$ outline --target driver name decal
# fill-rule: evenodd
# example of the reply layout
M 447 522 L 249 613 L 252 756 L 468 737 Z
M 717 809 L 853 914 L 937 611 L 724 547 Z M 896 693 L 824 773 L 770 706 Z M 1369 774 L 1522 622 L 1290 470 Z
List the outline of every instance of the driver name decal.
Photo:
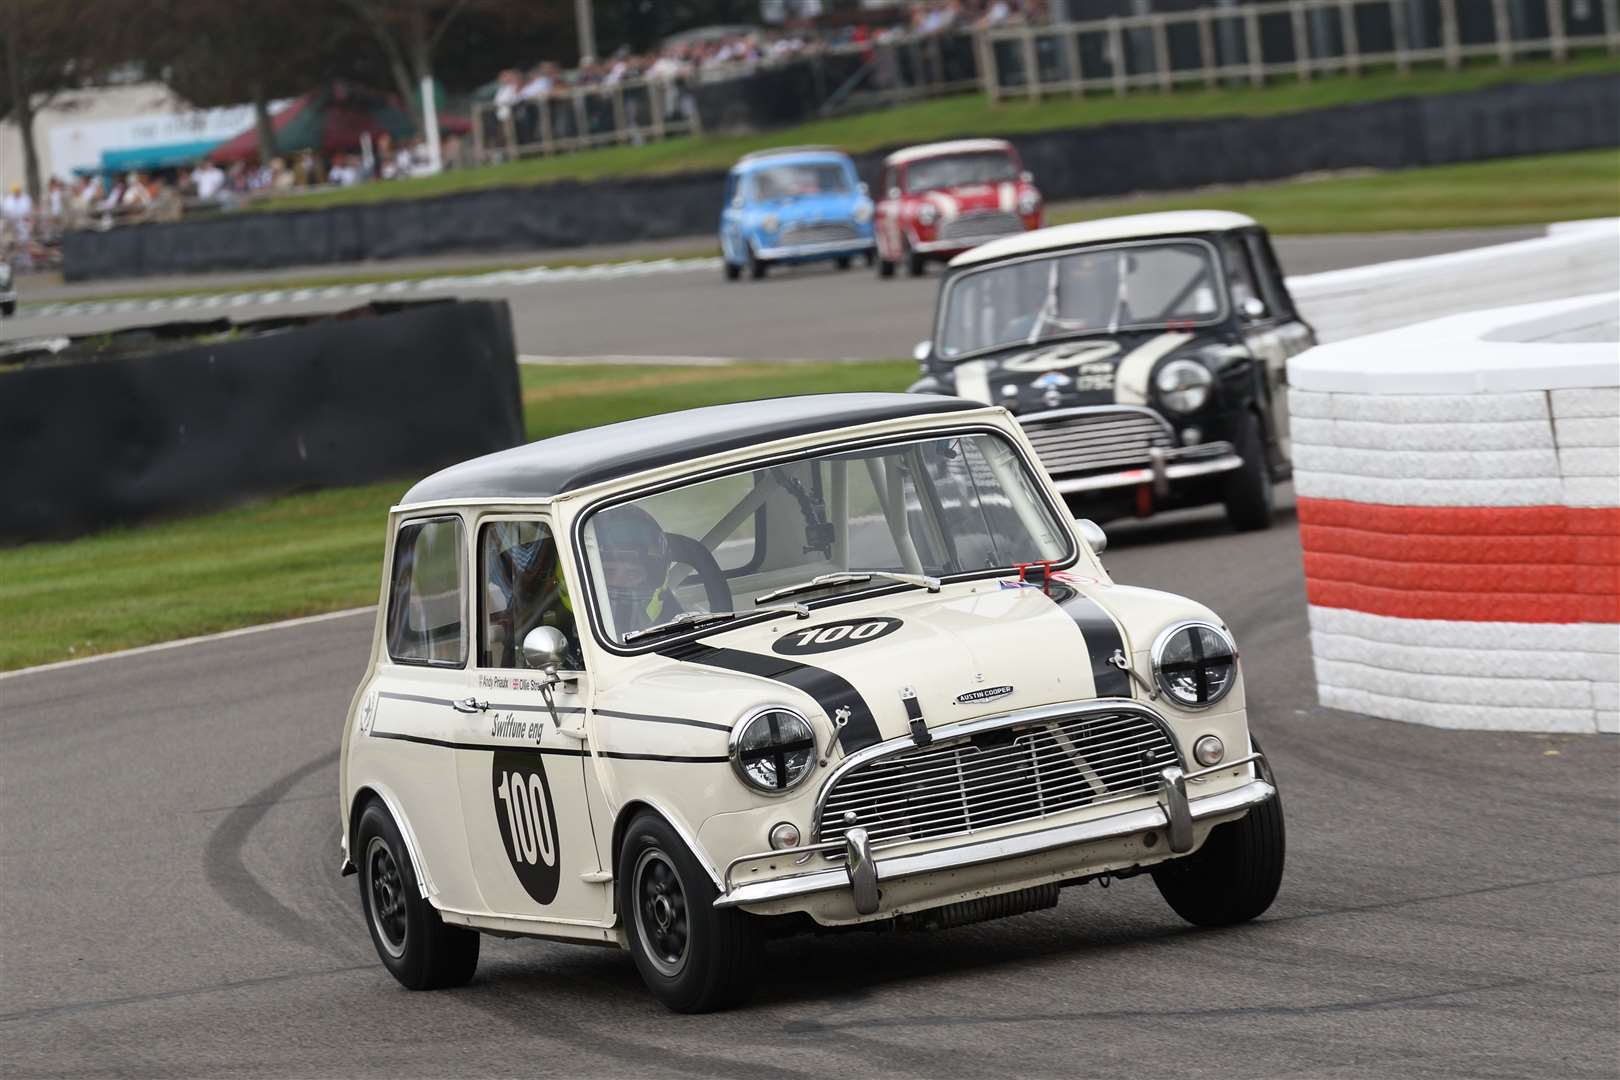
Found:
M 771 646 L 778 655 L 806 655 L 828 652 L 859 645 L 883 638 L 902 627 L 901 620 L 891 617 L 873 617 L 822 624 L 815 627 L 787 632 Z

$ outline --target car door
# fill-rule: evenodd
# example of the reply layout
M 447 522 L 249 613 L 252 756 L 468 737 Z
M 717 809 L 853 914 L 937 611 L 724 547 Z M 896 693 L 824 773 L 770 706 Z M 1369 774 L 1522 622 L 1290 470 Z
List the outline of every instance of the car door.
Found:
M 422 870 L 437 901 L 461 909 L 477 909 L 480 900 L 468 858 L 459 802 L 455 749 L 465 727 L 465 715 L 456 708 L 469 694 L 467 615 L 470 595 L 465 524 L 459 515 L 440 515 L 402 521 L 395 536 L 385 623 L 385 652 L 364 698 L 353 738 L 366 743 L 368 767 L 362 781 L 381 789 L 424 862 Z
M 587 789 L 591 779 L 587 733 L 588 675 L 583 671 L 570 597 L 550 523 L 542 516 L 486 517 L 479 522 L 475 547 L 476 644 L 472 674 L 475 712 L 469 714 L 457 760 L 467 847 L 487 910 L 500 916 L 606 925 L 611 919 L 609 876 L 599 862 Z M 528 667 L 522 655 L 523 636 L 538 626 L 555 626 L 571 644 L 558 682 L 550 685 L 545 671 Z
M 719 232 L 723 259 L 738 265 L 743 262 L 744 249 L 741 244 L 739 235 L 741 210 L 740 201 L 741 180 L 738 174 L 730 173 L 727 177 Z

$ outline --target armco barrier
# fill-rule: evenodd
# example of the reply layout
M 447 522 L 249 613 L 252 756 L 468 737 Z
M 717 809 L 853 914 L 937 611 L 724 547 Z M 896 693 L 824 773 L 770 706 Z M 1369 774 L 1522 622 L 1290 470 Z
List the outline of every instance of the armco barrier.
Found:
M 1313 324 L 1319 341 L 1328 342 L 1375 333 L 1450 314 L 1593 293 L 1620 285 L 1620 218 L 1554 224 L 1546 237 L 1444 254 L 1326 272 L 1289 279 L 1289 289 L 1304 316 Z
M 1018 135 L 1012 139 L 1049 199 L 1085 198 L 1277 179 L 1319 171 L 1352 168 L 1400 168 L 1615 146 L 1620 139 L 1620 75 L 1592 75 L 1544 83 L 1511 84 L 1429 97 L 1411 97 L 1275 115 L 1118 124 Z M 724 173 L 710 172 L 648 178 L 487 189 L 424 199 L 399 199 L 320 209 L 228 214 L 214 218 L 69 233 L 63 238 L 64 275 L 69 281 L 323 264 L 466 251 L 532 249 L 686 236 L 714 236 L 721 206 Z M 868 183 L 875 183 L 884 151 L 857 156 L 857 166 Z
M 1317 683 L 1322 704 L 1393 719 L 1453 728 L 1620 732 L 1620 293 L 1612 293 L 1456 316 L 1312 349 L 1289 363 L 1295 481 Z
M 250 496 L 419 476 L 449 463 L 515 445 L 523 439 L 521 400 L 509 310 L 504 301 L 379 304 L 300 326 L 297 318 L 239 325 L 262 333 L 237 339 L 177 344 L 130 358 L 42 363 L 0 375 L 0 514 L 0 539 L 11 541 L 72 534 L 157 514 L 229 504 Z M 190 328 L 172 325 L 139 332 L 161 339 Z

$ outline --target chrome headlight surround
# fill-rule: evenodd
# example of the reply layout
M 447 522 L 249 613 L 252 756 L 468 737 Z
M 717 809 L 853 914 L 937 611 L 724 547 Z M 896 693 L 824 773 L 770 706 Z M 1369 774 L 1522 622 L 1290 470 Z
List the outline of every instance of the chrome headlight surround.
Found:
M 1158 635 L 1152 646 L 1151 661 L 1155 684 L 1171 703 L 1184 710 L 1195 711 L 1209 708 L 1224 698 L 1237 682 L 1238 657 L 1234 639 L 1221 627 L 1203 620 L 1187 620 L 1170 625 Z M 1224 664 L 1225 671 L 1211 684 L 1210 667 L 1218 670 Z
M 767 213 L 760 221 L 760 228 L 767 233 L 777 233 L 780 223 L 779 219 L 775 213 Z
M 865 224 L 871 220 L 873 215 L 873 205 L 870 200 L 862 198 L 856 205 L 853 214 L 854 220 L 859 224 Z
M 1181 414 L 1189 414 L 1201 408 L 1207 403 L 1215 377 L 1204 364 L 1192 359 L 1183 358 L 1172 360 L 1162 366 L 1153 379 L 1159 398 L 1168 409 Z
M 917 209 L 916 219 L 919 224 L 925 227 L 931 226 L 939 220 L 940 212 L 934 204 L 929 202 L 925 202 Z
M 1026 189 L 1018 196 L 1018 212 L 1022 215 L 1027 216 L 1033 214 L 1040 208 L 1041 198 L 1038 192 L 1033 189 Z
M 728 754 L 734 773 L 743 784 L 756 793 L 771 796 L 784 795 L 798 788 L 813 774 L 820 755 L 814 728 L 805 716 L 793 709 L 777 705 L 758 707 L 747 713 L 733 726 L 728 742 Z

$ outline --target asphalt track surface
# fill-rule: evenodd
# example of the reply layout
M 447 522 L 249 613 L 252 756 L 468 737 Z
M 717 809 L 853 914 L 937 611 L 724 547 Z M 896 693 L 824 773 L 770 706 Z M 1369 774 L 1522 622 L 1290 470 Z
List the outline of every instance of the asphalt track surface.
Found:
M 878 280 L 872 271 L 858 266 L 842 273 L 824 263 L 775 270 L 766 280 L 723 283 L 717 267 L 599 281 L 585 280 L 496 288 L 446 287 L 433 294 L 476 298 L 505 297 L 511 304 L 518 352 L 531 355 L 644 357 L 673 355 L 754 359 L 824 359 L 908 357 L 915 342 L 928 334 L 939 273 L 935 266 L 926 278 Z M 1280 237 L 1277 247 L 1287 273 L 1297 275 L 1492 244 L 1539 235 L 1544 229 L 1519 227 L 1390 234 Z M 129 325 L 227 315 L 236 319 L 347 309 L 366 301 L 354 297 L 256 303 L 204 311 L 197 309 L 30 317 L 0 322 L 0 340 L 44 335 L 99 333 Z M 91 298 L 98 294 L 190 287 L 243 288 L 242 281 L 225 277 L 107 283 L 51 290 L 51 299 Z M 400 269 L 455 269 L 450 259 L 400 264 Z M 378 264 L 320 268 L 317 273 L 380 272 Z M 484 263 L 518 261 L 518 256 L 490 253 Z M 45 299 L 25 291 L 25 302 Z M 616 250 L 602 253 L 616 257 L 629 253 Z
M 355 879 L 337 876 L 336 754 L 343 714 L 366 659 L 372 619 L 356 616 L 6 678 L 0 693 L 0 1076 L 810 1076 L 1614 1076 L 1620 1064 L 1620 837 L 1620 744 L 1614 737 L 1444 732 L 1321 709 L 1312 682 L 1297 530 L 1286 488 L 1279 523 L 1264 534 L 1233 535 L 1217 510 L 1114 525 L 1105 562 L 1117 580 L 1178 591 L 1210 604 L 1234 627 L 1246 665 L 1252 724 L 1274 762 L 1288 816 L 1289 866 L 1277 904 L 1256 923 L 1208 932 L 1181 924 L 1146 878 L 1069 889 L 1054 910 L 933 934 L 849 934 L 774 942 L 759 995 L 747 1009 L 696 1018 L 669 1014 L 643 991 L 628 957 L 612 950 L 486 938 L 478 978 L 460 991 L 410 994 L 379 965 L 362 922 Z

